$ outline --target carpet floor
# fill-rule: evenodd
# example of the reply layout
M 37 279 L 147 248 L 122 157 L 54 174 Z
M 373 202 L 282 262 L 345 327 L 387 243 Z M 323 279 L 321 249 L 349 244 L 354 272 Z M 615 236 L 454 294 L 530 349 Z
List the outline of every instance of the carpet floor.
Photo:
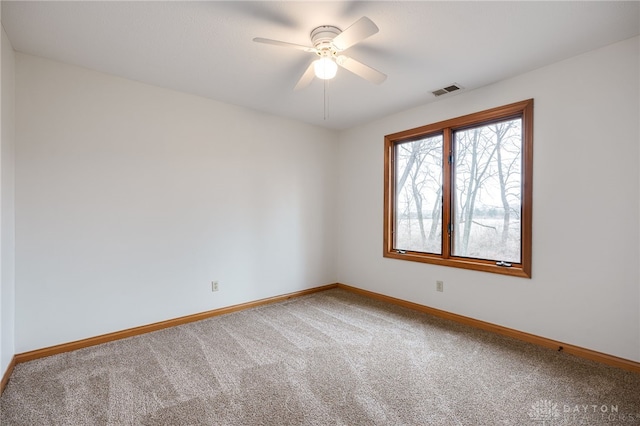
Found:
M 327 291 L 16 365 L 0 403 L 0 425 L 15 425 L 547 425 L 640 425 L 640 375 L 613 368 L 371 299 L 339 289 Z

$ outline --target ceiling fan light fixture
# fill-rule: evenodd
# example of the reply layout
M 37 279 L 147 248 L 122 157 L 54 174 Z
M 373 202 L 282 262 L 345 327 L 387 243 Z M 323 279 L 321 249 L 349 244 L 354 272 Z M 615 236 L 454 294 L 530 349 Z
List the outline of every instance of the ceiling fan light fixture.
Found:
M 331 58 L 327 57 L 322 57 L 314 62 L 314 71 L 317 78 L 325 80 L 334 78 L 336 75 L 338 66 Z

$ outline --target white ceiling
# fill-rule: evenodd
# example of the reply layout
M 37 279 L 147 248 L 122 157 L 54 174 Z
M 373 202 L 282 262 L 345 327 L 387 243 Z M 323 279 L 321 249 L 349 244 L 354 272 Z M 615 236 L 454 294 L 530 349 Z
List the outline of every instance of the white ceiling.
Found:
M 400 1 L 334 2 L 244 1 L 184 2 L 111 1 L 59 2 L 2 1 L 2 23 L 15 50 L 217 100 L 335 129 L 344 129 L 399 111 L 437 100 L 430 92 L 455 82 L 470 90 L 618 41 L 638 35 L 640 31 L 640 2 L 482 2 L 430 2 Z M 329 118 L 323 119 L 323 83 L 317 80 L 304 90 L 294 92 L 293 87 L 315 56 L 305 52 L 251 42 L 255 36 L 308 45 L 310 30 L 321 25 L 334 25 L 344 30 L 363 15 L 373 19 L 380 32 L 348 50 L 346 54 L 387 74 L 389 78 L 379 87 L 341 69 L 328 86 Z

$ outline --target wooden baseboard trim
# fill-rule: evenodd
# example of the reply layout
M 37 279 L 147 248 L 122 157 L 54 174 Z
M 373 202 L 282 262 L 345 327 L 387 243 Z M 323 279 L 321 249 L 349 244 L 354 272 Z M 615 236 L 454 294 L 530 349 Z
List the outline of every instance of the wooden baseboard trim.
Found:
M 263 299 L 190 315 L 110 333 L 89 338 L 53 346 L 18 354 L 14 356 L 14 363 L 21 363 L 53 355 L 76 350 L 134 336 L 205 319 L 234 312 L 274 303 L 327 290 L 338 287 L 338 284 L 331 284 L 323 286 L 299 291 Z M 6 373 L 6 381 L 11 372 Z
M 290 299 L 335 288 L 339 288 L 368 297 L 414 310 L 484 330 L 507 336 L 523 341 L 556 350 L 561 350 L 566 353 L 640 374 L 640 363 L 622 358 L 520 331 L 408 301 L 355 287 L 343 284 L 337 283 L 272 297 L 213 310 L 128 329 L 23 353 L 17 354 L 13 357 L 0 383 L 0 396 L 6 386 L 16 364 L 117 340 L 122 339 L 213 317 Z
M 337 284 L 337 287 L 345 290 L 375 299 L 425 313 L 445 319 L 502 335 L 511 337 L 519 340 L 560 351 L 576 356 L 637 373 L 640 373 L 640 363 L 630 360 L 599 352 L 520 331 L 445 311 L 377 293 L 343 284 Z
M 2 394 L 7 384 L 14 369 L 16 362 L 16 358 L 17 357 L 13 356 L 7 367 L 6 371 L 4 373 L 0 382 L 0 397 Z

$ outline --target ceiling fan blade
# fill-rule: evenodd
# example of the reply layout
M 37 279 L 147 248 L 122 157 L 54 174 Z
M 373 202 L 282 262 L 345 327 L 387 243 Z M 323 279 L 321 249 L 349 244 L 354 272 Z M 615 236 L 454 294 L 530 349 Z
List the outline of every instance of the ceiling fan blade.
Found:
M 348 57 L 344 55 L 339 55 L 336 60 L 337 64 L 342 67 L 364 79 L 369 81 L 375 84 L 381 84 L 386 80 L 387 76 L 384 74 L 352 58 Z
M 274 45 L 276 46 L 292 48 L 312 53 L 316 53 L 316 49 L 314 47 L 310 47 L 281 41 L 263 38 L 257 37 L 252 40 L 255 42 Z
M 334 38 L 332 42 L 337 50 L 342 51 L 377 33 L 379 30 L 377 26 L 367 17 L 362 17 L 349 27 Z
M 301 77 L 294 88 L 294 90 L 299 90 L 307 87 L 312 81 L 315 75 L 314 66 L 314 62 L 312 62 Z

